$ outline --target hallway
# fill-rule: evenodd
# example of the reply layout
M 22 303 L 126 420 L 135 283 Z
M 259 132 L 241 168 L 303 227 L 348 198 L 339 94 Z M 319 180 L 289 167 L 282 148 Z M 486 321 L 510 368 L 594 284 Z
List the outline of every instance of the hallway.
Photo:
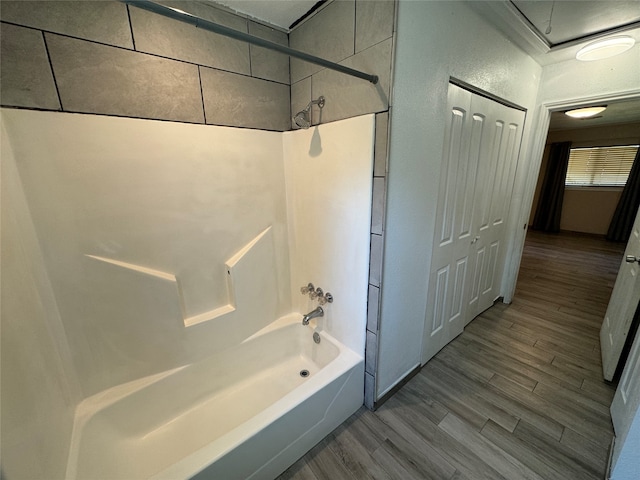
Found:
M 437 354 L 421 371 L 374 413 L 362 408 L 285 472 L 280 479 L 336 480 L 345 479 L 495 479 L 579 480 L 604 478 L 612 432 L 609 408 L 615 389 L 602 380 L 599 344 L 599 331 L 624 250 L 624 244 L 615 244 L 593 237 L 564 234 L 554 236 L 531 231 L 527 237 L 515 297 L 511 306 L 498 303 L 471 322 L 462 334 Z

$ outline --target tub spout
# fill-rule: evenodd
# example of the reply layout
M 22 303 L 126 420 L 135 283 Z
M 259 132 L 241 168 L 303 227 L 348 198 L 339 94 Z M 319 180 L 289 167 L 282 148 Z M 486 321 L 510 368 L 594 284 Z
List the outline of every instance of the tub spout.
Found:
M 310 320 L 313 318 L 320 317 L 324 316 L 324 310 L 319 305 L 317 308 L 307 314 L 303 316 L 302 323 L 304 325 L 308 325 Z

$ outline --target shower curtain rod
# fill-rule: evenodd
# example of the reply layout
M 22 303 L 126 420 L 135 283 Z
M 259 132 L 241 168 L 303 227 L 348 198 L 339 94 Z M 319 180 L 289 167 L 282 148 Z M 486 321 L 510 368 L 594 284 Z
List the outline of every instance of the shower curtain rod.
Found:
M 123 3 L 149 11 L 180 21 L 193 25 L 197 28 L 200 28 L 238 40 L 246 42 L 275 51 L 349 75 L 366 80 L 374 84 L 378 84 L 378 76 L 366 73 L 293 49 L 240 31 L 217 24 L 175 8 L 169 7 L 156 3 L 151 0 L 121 0 Z

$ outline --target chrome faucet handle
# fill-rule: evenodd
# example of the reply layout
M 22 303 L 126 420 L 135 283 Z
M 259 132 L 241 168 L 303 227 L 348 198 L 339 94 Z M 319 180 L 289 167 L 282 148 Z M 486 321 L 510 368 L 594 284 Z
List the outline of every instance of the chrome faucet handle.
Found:
M 301 287 L 301 289 L 300 290 L 303 295 L 305 295 L 311 292 L 314 292 L 315 287 L 314 286 L 312 283 L 308 283 L 308 285 Z
M 323 293 L 321 288 L 318 287 L 315 291 L 313 289 L 309 294 L 309 296 L 311 300 L 313 300 L 317 298 L 322 296 Z
M 327 293 L 320 297 L 319 297 L 318 301 L 319 305 L 324 305 L 327 303 L 331 303 L 333 302 L 333 298 L 332 294 L 328 293 Z

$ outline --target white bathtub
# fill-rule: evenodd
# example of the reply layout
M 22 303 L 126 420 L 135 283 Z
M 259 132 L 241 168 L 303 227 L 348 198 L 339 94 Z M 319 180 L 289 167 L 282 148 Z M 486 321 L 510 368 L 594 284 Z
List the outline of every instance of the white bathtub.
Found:
M 364 359 L 322 331 L 319 345 L 313 339 L 314 326 L 301 326 L 301 315 L 293 314 L 276 321 L 238 346 L 200 362 L 114 388 L 85 400 L 77 411 L 66 478 L 108 480 L 205 478 L 220 479 L 273 479 L 362 405 L 364 369 Z M 309 376 L 301 377 L 300 370 L 308 370 Z

